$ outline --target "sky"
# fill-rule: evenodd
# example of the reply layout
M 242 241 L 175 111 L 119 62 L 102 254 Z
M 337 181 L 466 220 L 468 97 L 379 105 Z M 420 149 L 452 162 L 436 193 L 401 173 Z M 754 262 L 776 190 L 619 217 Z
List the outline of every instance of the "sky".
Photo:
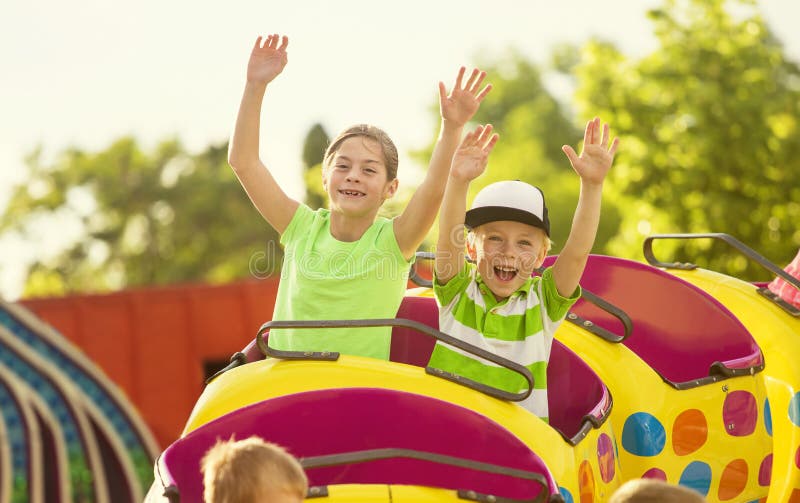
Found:
M 414 186 L 421 169 L 408 158 L 409 151 L 426 146 L 436 134 L 430 108 L 436 103 L 439 80 L 451 87 L 459 66 L 473 67 L 479 55 L 485 61 L 500 58 L 511 49 L 544 65 L 553 46 L 563 43 L 580 44 L 595 36 L 614 42 L 623 52 L 636 58 L 657 47 L 646 11 L 663 3 L 657 0 L 474 1 L 445 2 L 410 0 L 393 3 L 359 0 L 270 1 L 230 0 L 223 2 L 140 0 L 136 2 L 39 0 L 7 3 L 0 10 L 0 209 L 5 208 L 12 186 L 25 179 L 24 155 L 41 146 L 47 160 L 72 145 L 87 151 L 103 150 L 119 137 L 132 135 L 147 149 L 167 138 L 179 138 L 192 153 L 228 140 L 243 87 L 247 58 L 258 34 L 279 33 L 289 36 L 289 64 L 268 89 L 262 117 L 261 155 L 290 196 L 302 199 L 301 152 L 303 139 L 313 123 L 322 123 L 330 136 L 353 123 L 374 123 L 388 132 L 401 151 L 399 181 Z M 13 301 L 21 295 L 25 265 L 35 257 L 46 256 L 76 232 L 51 221 L 31 243 L 12 237 L 0 237 L 0 295 Z M 800 62 L 800 34 L 793 25 L 800 16 L 800 3 L 795 0 L 759 0 L 756 6 L 785 46 L 787 56 Z

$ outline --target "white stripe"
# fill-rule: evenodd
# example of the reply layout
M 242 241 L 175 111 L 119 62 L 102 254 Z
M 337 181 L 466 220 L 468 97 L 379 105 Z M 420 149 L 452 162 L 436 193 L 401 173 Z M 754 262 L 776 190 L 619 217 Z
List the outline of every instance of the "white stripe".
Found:
M 465 292 L 468 298 L 472 300 L 477 306 L 481 307 L 482 310 L 486 311 L 486 305 L 479 287 L 478 283 L 473 279 L 469 284 Z
M 534 389 L 529 397 L 522 401 L 517 403 L 539 417 L 548 417 L 549 413 L 548 406 L 548 398 L 546 389 Z
M 500 316 L 525 315 L 527 311 L 540 305 L 539 297 L 532 292 L 528 292 L 528 294 L 524 296 L 516 296 L 508 300 L 506 304 L 497 309 L 497 313 L 492 313 Z
M 541 331 L 529 336 L 523 341 L 508 341 L 484 337 L 480 332 L 459 322 L 449 315 L 442 313 L 440 317 L 440 330 L 463 341 L 502 357 L 508 359 L 525 366 L 538 362 L 548 360 L 553 336 L 546 337 Z M 499 366 L 446 344 L 447 348 L 470 358 L 478 360 L 486 365 Z

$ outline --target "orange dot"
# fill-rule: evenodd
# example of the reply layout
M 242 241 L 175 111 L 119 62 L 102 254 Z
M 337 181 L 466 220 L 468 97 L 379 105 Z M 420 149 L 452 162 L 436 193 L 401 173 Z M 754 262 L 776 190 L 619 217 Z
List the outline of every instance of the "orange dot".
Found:
M 587 460 L 585 460 L 580 464 L 578 473 L 579 477 L 580 503 L 593 503 L 594 501 L 595 484 L 591 466 Z
M 688 409 L 677 416 L 674 422 L 672 432 L 672 444 L 674 452 L 680 456 L 689 454 L 698 450 L 708 440 L 708 424 L 703 412 L 697 409 Z
M 800 503 L 800 490 L 796 489 L 793 489 L 792 493 L 789 498 L 788 503 Z
M 730 462 L 724 469 L 720 478 L 719 491 L 718 490 L 719 499 L 723 501 L 732 499 L 740 495 L 746 486 L 748 478 L 748 466 L 745 460 L 741 459 L 737 459 Z

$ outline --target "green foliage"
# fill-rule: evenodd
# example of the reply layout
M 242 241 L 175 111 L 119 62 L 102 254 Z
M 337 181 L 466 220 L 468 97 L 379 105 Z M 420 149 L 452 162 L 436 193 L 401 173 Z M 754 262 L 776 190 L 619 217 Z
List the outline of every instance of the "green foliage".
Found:
M 643 234 L 673 232 L 727 232 L 779 263 L 792 257 L 800 244 L 800 124 L 800 71 L 796 63 L 786 60 L 782 46 L 749 2 L 717 0 L 667 0 L 662 8 L 649 13 L 660 48 L 639 60 L 629 60 L 611 45 L 595 41 L 584 47 L 575 74 L 580 84 L 576 95 L 581 117 L 597 115 L 610 122 L 622 138 L 621 148 L 608 183 L 628 205 L 620 235 L 610 249 L 623 256 L 637 256 Z M 740 257 L 733 258 L 725 247 L 705 240 L 693 240 L 676 258 L 754 279 L 764 279 Z
M 278 237 L 255 211 L 228 165 L 226 145 L 211 146 L 197 155 L 188 154 L 177 141 L 164 141 L 150 152 L 143 151 L 132 138 L 122 138 L 101 152 L 86 152 L 76 148 L 65 151 L 52 163 L 44 165 L 38 152 L 28 158 L 29 176 L 14 192 L 5 213 L 0 218 L 0 230 L 27 234 L 30 239 L 36 239 L 42 223 L 57 232 L 60 222 L 75 222 L 81 230 L 81 237 L 50 258 L 37 260 L 31 268 L 25 295 L 40 295 L 111 290 L 126 287 L 192 281 L 222 282 L 249 276 L 250 258 Z M 280 258 L 280 248 L 271 246 L 272 260 L 259 272 L 268 272 Z
M 330 138 L 321 124 L 317 123 L 312 126 L 307 134 L 303 144 L 303 151 L 302 156 L 305 169 L 304 176 L 304 180 L 307 188 L 305 201 L 307 205 L 313 209 L 317 209 L 327 204 L 327 195 L 322 188 L 321 183 L 321 167 L 323 160 L 325 151 L 330 142 Z

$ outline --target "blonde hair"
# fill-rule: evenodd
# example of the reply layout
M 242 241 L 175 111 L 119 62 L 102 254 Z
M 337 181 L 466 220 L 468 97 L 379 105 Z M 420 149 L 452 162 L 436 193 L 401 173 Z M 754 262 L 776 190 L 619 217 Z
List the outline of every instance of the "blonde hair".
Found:
M 650 479 L 634 479 L 625 483 L 615 491 L 609 500 L 609 503 L 705 503 L 707 500 L 699 493 L 691 489 L 678 485 L 671 484 L 660 480 Z
M 350 127 L 341 132 L 331 143 L 326 150 L 323 161 L 323 171 L 327 169 L 335 155 L 344 141 L 352 137 L 362 137 L 374 140 L 380 145 L 381 151 L 384 158 L 387 175 L 387 181 L 393 181 L 397 176 L 399 157 L 397 149 L 387 133 L 375 126 L 367 124 L 359 124 Z
M 233 437 L 226 441 L 218 440 L 216 444 L 207 451 L 201 462 L 201 469 L 203 473 L 204 499 L 205 503 L 242 503 L 256 501 L 266 493 L 283 492 L 296 495 L 301 499 L 306 497 L 308 482 L 302 467 L 298 461 L 280 446 L 265 441 L 259 437 L 255 436 L 237 442 Z

